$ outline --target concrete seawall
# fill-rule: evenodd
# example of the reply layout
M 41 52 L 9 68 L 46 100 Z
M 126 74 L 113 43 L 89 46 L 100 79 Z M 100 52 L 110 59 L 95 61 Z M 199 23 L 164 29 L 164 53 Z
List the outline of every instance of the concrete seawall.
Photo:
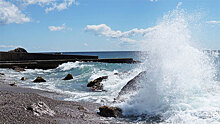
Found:
M 122 58 L 104 59 L 98 59 L 98 56 L 77 55 L 56 55 L 52 54 L 34 53 L 19 53 L 13 52 L 15 53 L 4 52 L 0 52 L 0 68 L 11 68 L 18 67 L 32 69 L 53 69 L 57 67 L 61 64 L 63 63 L 80 61 L 85 62 L 95 62 L 114 63 L 129 63 L 127 64 L 139 63 L 139 61 L 135 61 L 131 58 Z
M 16 61 L 33 60 L 52 60 L 69 59 L 98 59 L 98 56 L 94 56 L 82 55 L 57 55 L 51 54 L 35 53 L 14 53 L 4 52 L 0 52 L 0 61 Z

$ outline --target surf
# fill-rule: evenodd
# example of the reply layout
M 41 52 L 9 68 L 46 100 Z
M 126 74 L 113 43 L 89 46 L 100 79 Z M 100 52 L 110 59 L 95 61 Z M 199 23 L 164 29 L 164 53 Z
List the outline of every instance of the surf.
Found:
M 139 69 L 146 71 L 144 78 L 139 83 L 139 89 L 131 93 L 124 102 L 118 103 L 115 106 L 122 108 L 125 116 L 140 116 L 146 115 L 149 117 L 156 116 L 160 116 L 161 123 L 220 123 L 220 100 L 219 83 L 216 79 L 217 72 L 215 63 L 214 62 L 215 56 L 208 54 L 201 49 L 197 48 L 193 39 L 191 29 L 190 31 L 191 22 L 193 18 L 186 13 L 185 10 L 179 8 L 180 4 L 173 10 L 164 15 L 161 21 L 148 32 L 145 35 L 145 39 L 141 41 L 139 48 L 147 52 L 145 61 L 140 65 Z

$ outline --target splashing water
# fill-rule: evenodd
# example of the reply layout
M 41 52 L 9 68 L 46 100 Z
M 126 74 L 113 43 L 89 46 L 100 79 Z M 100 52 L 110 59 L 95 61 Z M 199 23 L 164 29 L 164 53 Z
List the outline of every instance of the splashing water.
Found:
M 186 16 L 185 12 L 177 7 L 177 8 L 163 17 L 162 21 L 146 34 L 146 39 L 142 43 L 141 48 L 148 52 L 146 61 L 141 66 L 142 69 L 147 71 L 146 77 L 141 83 L 141 88 L 136 92 L 134 96 L 130 98 L 125 102 L 119 104 L 119 106 L 123 108 L 125 115 L 160 115 L 163 123 L 220 123 L 220 93 L 218 81 L 215 81 L 216 72 L 212 57 L 209 56 L 202 51 L 194 47 L 192 42 L 191 33 L 189 29 L 189 24 L 190 20 Z

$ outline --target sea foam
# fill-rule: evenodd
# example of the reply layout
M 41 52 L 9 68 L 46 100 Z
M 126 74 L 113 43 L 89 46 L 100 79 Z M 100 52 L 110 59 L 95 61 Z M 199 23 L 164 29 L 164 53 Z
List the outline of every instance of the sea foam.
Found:
M 190 29 L 191 18 L 189 18 L 185 11 L 177 7 L 176 9 L 163 16 L 162 21 L 145 34 L 145 40 L 142 41 L 140 48 L 148 52 L 145 62 L 141 65 L 140 69 L 148 71 L 144 79 L 140 84 L 142 88 L 135 92 L 133 96 L 128 98 L 126 101 L 116 105 L 123 109 L 125 115 L 131 115 L 138 116 L 142 115 L 153 116 L 160 116 L 163 123 L 220 123 L 220 101 L 219 82 L 215 80 L 216 78 L 216 70 L 212 55 L 208 55 L 201 50 L 195 47 L 192 36 L 192 33 Z

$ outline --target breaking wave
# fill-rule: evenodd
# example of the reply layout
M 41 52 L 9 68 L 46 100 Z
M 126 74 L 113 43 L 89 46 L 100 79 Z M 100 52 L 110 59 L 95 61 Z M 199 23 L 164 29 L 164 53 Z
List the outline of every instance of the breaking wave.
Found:
M 142 43 L 140 48 L 148 52 L 145 62 L 139 68 L 148 71 L 140 85 L 141 88 L 125 101 L 117 105 L 123 108 L 125 115 L 136 115 L 134 116 L 147 115 L 148 117 L 155 116 L 159 116 L 163 123 L 220 123 L 220 90 L 219 83 L 216 79 L 216 68 L 214 62 L 214 57 L 195 47 L 190 29 L 190 24 L 191 18 L 189 18 L 185 11 L 178 8 L 170 12 L 163 17 L 162 21 L 146 34 L 146 39 Z

